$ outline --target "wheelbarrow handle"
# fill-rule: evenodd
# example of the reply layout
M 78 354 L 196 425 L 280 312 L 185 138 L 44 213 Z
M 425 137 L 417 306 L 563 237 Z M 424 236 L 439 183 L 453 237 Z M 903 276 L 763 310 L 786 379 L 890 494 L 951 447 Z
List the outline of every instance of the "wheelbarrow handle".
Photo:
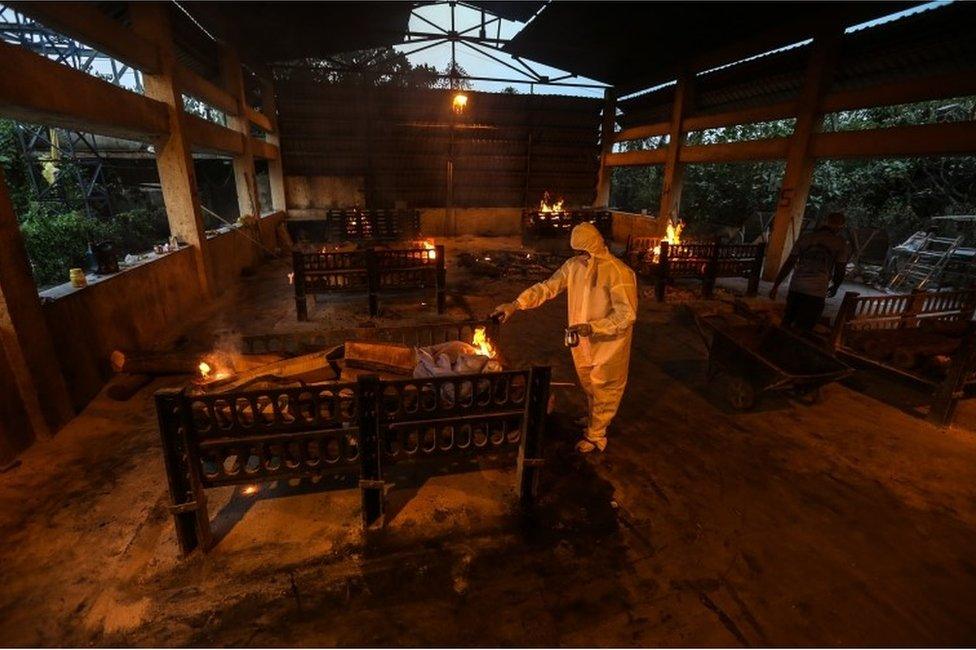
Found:
M 702 317 L 699 314 L 695 313 L 693 315 L 696 329 L 705 346 L 706 350 L 710 351 L 712 343 L 714 340 L 714 336 L 709 336 L 708 330 L 714 330 L 714 327 L 706 323 Z

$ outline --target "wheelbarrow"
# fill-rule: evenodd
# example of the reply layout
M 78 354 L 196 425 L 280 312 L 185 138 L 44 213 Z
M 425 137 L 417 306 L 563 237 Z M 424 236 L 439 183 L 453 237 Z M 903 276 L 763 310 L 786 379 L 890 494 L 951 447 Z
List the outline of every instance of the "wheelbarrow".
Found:
M 695 314 L 695 322 L 708 350 L 708 377 L 710 381 L 721 375 L 724 380 L 724 392 L 727 400 L 734 409 L 744 411 L 754 407 L 760 395 L 767 392 L 785 392 L 807 403 L 816 403 L 822 400 L 821 387 L 853 374 L 853 369 L 810 341 L 766 320 L 754 320 L 741 324 L 732 324 L 724 314 L 702 316 Z

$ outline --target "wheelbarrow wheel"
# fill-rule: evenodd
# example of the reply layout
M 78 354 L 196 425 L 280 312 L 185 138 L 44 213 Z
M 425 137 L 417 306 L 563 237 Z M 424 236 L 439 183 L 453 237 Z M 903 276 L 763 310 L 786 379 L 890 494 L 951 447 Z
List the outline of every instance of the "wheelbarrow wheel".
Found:
M 755 388 L 749 380 L 741 375 L 730 374 L 725 377 L 725 391 L 726 399 L 733 408 L 740 411 L 745 411 L 749 410 L 755 406 L 757 397 Z

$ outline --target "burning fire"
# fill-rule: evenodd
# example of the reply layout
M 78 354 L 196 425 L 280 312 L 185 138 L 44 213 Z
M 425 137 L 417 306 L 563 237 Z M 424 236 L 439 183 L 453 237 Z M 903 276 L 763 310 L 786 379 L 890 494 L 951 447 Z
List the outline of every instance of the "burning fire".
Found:
M 427 259 L 433 260 L 436 259 L 436 247 L 433 241 L 429 240 L 421 240 L 421 245 L 424 250 L 428 251 L 426 255 Z
M 676 225 L 671 222 L 667 223 L 667 228 L 666 235 L 661 239 L 661 243 L 665 241 L 672 245 L 681 243 L 681 234 L 685 224 L 680 219 Z M 650 252 L 654 263 L 657 263 L 659 260 L 661 249 L 660 241 Z
M 548 191 L 546 191 L 540 204 L 539 211 L 541 213 L 554 213 L 563 212 L 564 199 L 560 199 L 554 203 L 550 203 L 550 195 Z
M 485 327 L 477 327 L 474 332 L 472 341 L 472 345 L 478 349 L 478 354 L 492 358 L 496 357 L 496 352 L 489 340 L 487 336 Z
M 208 384 L 222 380 L 235 375 L 235 367 L 233 361 L 220 351 L 210 353 L 198 363 L 199 376 L 198 383 L 203 384 Z

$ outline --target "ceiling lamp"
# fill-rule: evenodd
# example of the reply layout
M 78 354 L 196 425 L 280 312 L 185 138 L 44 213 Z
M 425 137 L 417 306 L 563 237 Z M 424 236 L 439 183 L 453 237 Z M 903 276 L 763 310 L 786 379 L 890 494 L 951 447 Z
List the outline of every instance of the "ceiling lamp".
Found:
M 452 107 L 453 111 L 457 114 L 463 113 L 467 105 L 468 99 L 467 95 L 463 93 L 458 93 L 453 96 Z

